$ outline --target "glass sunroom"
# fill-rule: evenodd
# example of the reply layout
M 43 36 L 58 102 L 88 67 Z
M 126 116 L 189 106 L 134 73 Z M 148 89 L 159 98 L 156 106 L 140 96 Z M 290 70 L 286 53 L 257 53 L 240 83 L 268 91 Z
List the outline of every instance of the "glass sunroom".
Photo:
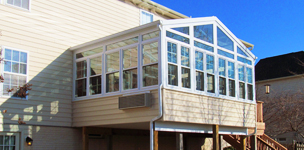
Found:
M 157 89 L 161 86 L 166 89 L 208 96 L 251 103 L 255 103 L 254 72 L 254 67 L 255 57 L 240 40 L 233 35 L 216 17 L 206 17 L 204 18 L 198 18 L 158 21 L 144 25 L 84 44 L 71 48 L 74 52 L 74 101 L 102 97 L 143 92 L 149 90 Z

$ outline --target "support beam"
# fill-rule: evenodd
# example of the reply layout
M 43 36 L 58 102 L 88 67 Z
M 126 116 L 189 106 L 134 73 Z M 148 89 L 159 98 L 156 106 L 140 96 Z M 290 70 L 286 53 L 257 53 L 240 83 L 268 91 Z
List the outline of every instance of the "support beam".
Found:
M 154 150 L 158 150 L 158 131 L 154 131 L 156 130 L 152 131 L 154 132 L 154 138 L 153 136 L 154 144 Z
M 213 150 L 219 150 L 219 126 L 217 125 L 213 125 L 212 129 L 213 127 Z
M 250 142 L 251 150 L 257 150 L 257 140 L 256 135 L 252 135 L 251 137 L 250 135 Z
M 240 143 L 241 141 L 241 150 L 246 150 L 246 136 L 241 136 Z
M 82 127 L 82 142 L 83 148 L 81 149 L 86 150 L 90 149 L 89 148 L 89 141 L 88 137 L 87 128 L 86 127 Z
M 178 133 L 177 131 L 176 136 L 176 150 L 184 150 L 184 146 L 183 133 Z
M 112 135 L 106 135 L 106 136 L 107 150 L 112 150 Z
M 219 135 L 219 150 L 222 150 L 222 135 Z

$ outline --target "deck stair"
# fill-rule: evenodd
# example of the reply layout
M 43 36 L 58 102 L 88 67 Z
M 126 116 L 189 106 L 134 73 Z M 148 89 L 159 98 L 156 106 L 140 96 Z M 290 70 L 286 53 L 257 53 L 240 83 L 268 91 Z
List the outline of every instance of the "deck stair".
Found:
M 287 150 L 287 148 L 280 144 L 276 141 L 271 138 L 265 134 L 257 136 L 256 135 L 257 139 L 257 150 Z M 223 135 L 223 139 L 236 149 L 238 150 L 242 150 L 241 141 L 241 136 L 237 135 Z M 251 145 L 250 143 L 251 139 L 249 138 L 254 138 L 254 136 L 251 136 L 246 138 L 246 150 L 251 150 Z

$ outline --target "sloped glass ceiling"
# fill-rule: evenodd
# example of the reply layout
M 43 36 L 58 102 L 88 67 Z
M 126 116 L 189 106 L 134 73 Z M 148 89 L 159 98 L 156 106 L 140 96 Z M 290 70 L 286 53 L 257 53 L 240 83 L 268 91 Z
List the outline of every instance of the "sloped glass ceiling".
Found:
M 189 27 L 179 27 L 175 28 L 172 28 L 172 29 L 185 34 L 189 35 Z
M 194 37 L 195 37 L 202 40 L 213 44 L 213 26 L 211 23 L 210 25 L 206 25 L 194 26 Z
M 243 55 L 243 56 L 248 57 L 248 55 L 238 47 L 237 48 L 237 53 Z
M 229 50 L 234 51 L 233 49 L 234 49 L 233 41 L 224 33 L 221 29 L 217 28 L 217 42 L 218 46 L 225 48 Z

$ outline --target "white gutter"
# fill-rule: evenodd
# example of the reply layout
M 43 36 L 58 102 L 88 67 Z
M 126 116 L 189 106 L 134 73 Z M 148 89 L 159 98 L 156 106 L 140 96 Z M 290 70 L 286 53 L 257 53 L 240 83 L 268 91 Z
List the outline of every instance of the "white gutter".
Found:
M 159 115 L 154 118 L 150 121 L 150 150 L 154 150 L 154 123 L 155 121 L 160 119 L 162 117 L 163 113 L 162 96 L 162 91 L 163 85 L 162 80 L 161 78 L 161 83 L 159 87 L 158 94 L 159 102 L 158 100 L 159 106 Z M 159 24 L 160 33 L 162 31 L 161 26 L 161 24 Z

